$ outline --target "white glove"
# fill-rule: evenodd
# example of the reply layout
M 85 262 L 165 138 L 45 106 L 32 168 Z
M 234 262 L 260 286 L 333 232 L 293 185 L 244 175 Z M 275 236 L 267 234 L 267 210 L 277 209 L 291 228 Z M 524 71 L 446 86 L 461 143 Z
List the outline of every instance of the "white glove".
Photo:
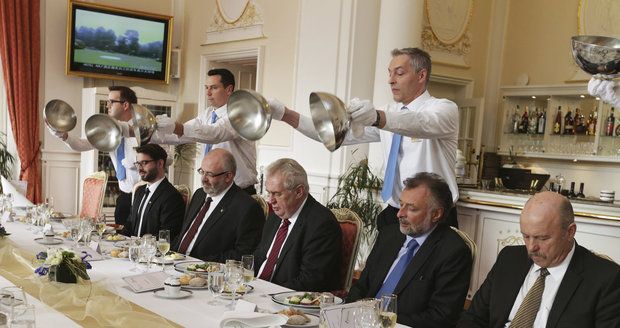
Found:
M 160 115 L 156 116 L 157 126 L 157 131 L 165 135 L 171 134 L 174 132 L 175 126 L 175 121 L 163 113 L 162 115 Z
M 281 121 L 283 117 L 285 112 L 285 108 L 284 104 L 277 99 L 269 99 L 268 103 L 271 110 L 272 116 L 273 119 Z
M 66 132 L 62 132 L 54 131 L 51 127 L 46 124 L 46 126 L 48 130 L 51 134 L 64 141 L 67 139 L 68 135 L 68 133 Z
M 600 91 L 602 90 L 601 86 L 605 80 L 598 78 L 595 74 L 590 80 L 588 84 L 588 92 L 593 96 L 599 96 L 600 98 Z
M 370 126 L 376 122 L 377 116 L 377 112 L 375 109 L 373 104 L 368 100 L 362 100 L 355 98 L 350 100 L 348 111 L 351 116 L 351 124 L 357 124 L 363 126 Z

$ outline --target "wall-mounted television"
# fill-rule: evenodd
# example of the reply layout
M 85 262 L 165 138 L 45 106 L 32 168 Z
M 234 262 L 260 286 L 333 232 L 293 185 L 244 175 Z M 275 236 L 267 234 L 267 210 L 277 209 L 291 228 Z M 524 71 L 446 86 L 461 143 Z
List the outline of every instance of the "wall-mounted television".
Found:
M 66 74 L 100 78 L 168 83 L 169 77 L 172 28 L 173 18 L 166 16 L 77 1 L 69 1 L 67 25 L 67 39 Z

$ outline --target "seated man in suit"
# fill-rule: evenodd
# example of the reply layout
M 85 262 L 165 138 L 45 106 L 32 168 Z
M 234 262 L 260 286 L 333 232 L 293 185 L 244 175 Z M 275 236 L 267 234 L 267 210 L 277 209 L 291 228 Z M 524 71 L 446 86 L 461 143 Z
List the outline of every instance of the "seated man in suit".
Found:
M 525 205 L 520 217 L 520 228 L 525 242 L 525 246 L 508 246 L 501 251 L 496 262 L 472 300 L 472 304 L 459 321 L 459 327 L 620 327 L 620 266 L 611 261 L 603 259 L 577 244 L 574 238 L 576 228 L 572 206 L 569 200 L 565 197 L 553 192 L 542 192 L 531 197 Z
M 400 208 L 398 212 L 399 225 L 386 226 L 379 236 L 371 252 L 358 282 L 353 285 L 347 297 L 348 302 L 369 297 L 380 297 L 386 294 L 397 294 L 397 322 L 414 327 L 454 327 L 462 310 L 468 289 L 472 264 L 471 251 L 459 235 L 444 222 L 453 205 L 451 192 L 447 183 L 438 174 L 422 172 L 404 181 L 404 188 L 400 196 Z
M 332 212 L 318 202 L 310 195 L 306 172 L 300 164 L 291 159 L 280 159 L 269 165 L 266 170 L 266 188 L 273 211 L 269 214 L 262 233 L 262 238 L 254 254 L 257 277 L 294 290 L 303 291 L 329 291 L 337 288 L 338 280 L 334 275 L 340 266 L 341 256 L 341 230 Z
M 185 209 L 185 203 L 182 196 L 172 184 L 165 178 L 165 172 L 167 153 L 161 146 L 154 144 L 148 144 L 136 148 L 137 155 L 135 165 L 142 180 L 148 182 L 136 189 L 131 209 L 131 213 L 122 233 L 128 236 L 141 236 L 145 234 L 150 234 L 157 236 L 160 230 L 170 230 L 170 237 L 172 241 L 179 234 L 183 220 L 183 216 Z
M 224 262 L 228 259 L 240 260 L 242 255 L 253 253 L 259 241 L 265 218 L 261 207 L 250 195 L 234 183 L 237 167 L 233 155 L 225 149 L 217 148 L 209 151 L 203 159 L 198 173 L 201 175 L 202 187 L 194 193 L 183 224 L 182 231 L 173 248 L 182 253 L 207 261 Z

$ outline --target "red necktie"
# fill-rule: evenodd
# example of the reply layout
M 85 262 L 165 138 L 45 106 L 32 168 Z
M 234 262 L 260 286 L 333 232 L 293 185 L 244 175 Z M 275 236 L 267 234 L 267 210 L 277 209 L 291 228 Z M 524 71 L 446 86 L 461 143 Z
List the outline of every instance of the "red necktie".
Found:
M 188 231 L 182 240 L 179 247 L 178 252 L 184 254 L 185 254 L 188 248 L 195 236 L 198 230 L 204 219 L 205 215 L 209 208 L 212 198 L 208 197 L 205 202 L 201 209 L 197 215 Z
M 259 278 L 270 282 L 276 262 L 281 249 L 288 232 L 288 228 L 291 222 L 287 219 L 284 219 L 280 227 L 277 232 L 273 246 L 269 255 L 267 261 Z

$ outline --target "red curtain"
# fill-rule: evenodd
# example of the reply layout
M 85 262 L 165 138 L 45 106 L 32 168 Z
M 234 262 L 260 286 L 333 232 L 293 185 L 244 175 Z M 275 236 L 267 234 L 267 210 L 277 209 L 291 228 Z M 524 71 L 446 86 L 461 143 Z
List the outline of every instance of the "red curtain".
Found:
M 0 57 L 2 62 L 4 81 L 7 95 L 9 116 L 21 163 L 21 168 L 19 178 L 28 182 L 27 198 L 36 203 L 40 203 L 41 193 L 41 165 L 39 157 L 40 153 L 38 95 L 39 85 L 40 49 L 40 0 L 0 0 Z

